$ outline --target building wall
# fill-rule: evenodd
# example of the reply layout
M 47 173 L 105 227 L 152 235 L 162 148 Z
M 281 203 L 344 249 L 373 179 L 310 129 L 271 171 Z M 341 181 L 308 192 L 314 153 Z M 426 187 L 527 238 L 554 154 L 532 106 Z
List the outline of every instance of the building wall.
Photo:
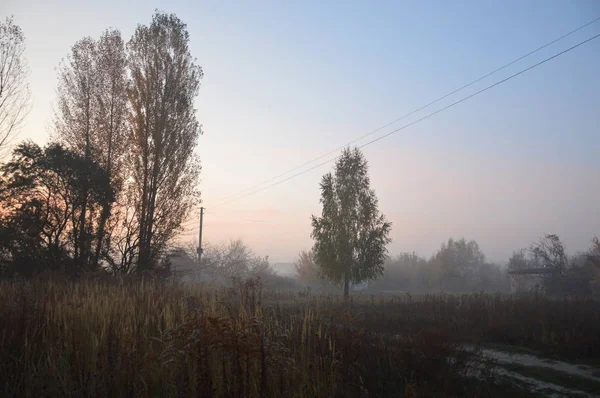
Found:
M 510 293 L 519 293 L 530 292 L 543 291 L 544 285 L 544 274 L 511 274 L 510 277 Z

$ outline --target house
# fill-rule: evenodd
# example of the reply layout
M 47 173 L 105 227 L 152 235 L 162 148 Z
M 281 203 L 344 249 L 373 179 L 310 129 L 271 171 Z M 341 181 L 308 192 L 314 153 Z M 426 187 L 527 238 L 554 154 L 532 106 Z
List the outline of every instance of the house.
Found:
M 356 284 L 351 284 L 351 290 L 354 291 L 362 291 L 368 289 L 369 285 L 369 282 L 367 281 L 364 282 Z
M 587 296 L 591 295 L 600 297 L 600 254 L 593 253 L 580 255 L 574 258 L 571 263 L 569 268 L 561 272 L 557 269 L 552 267 L 534 268 L 509 271 L 510 281 L 510 289 L 511 293 L 531 292 L 542 292 L 546 294 L 562 296 L 580 295 Z
M 168 255 L 171 266 L 171 277 L 175 280 L 186 283 L 190 283 L 196 279 L 199 270 L 197 262 L 193 260 L 183 248 L 176 248 L 170 251 Z
M 544 292 L 545 286 L 545 282 L 549 276 L 558 274 L 558 270 L 551 267 L 544 267 L 540 268 L 531 268 L 508 271 L 510 279 L 510 292 L 513 293 L 536 292 Z

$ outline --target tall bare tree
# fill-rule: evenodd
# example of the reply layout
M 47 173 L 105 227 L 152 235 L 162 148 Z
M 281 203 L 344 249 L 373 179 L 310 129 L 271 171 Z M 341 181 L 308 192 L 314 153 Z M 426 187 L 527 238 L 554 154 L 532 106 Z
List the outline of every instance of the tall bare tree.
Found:
M 122 166 L 126 151 L 127 92 L 126 56 L 124 43 L 118 30 L 106 30 L 98 41 L 88 37 L 77 42 L 72 48 L 70 55 L 58 68 L 58 95 L 55 126 L 58 139 L 71 149 L 82 155 L 87 160 L 94 160 L 108 172 L 112 186 L 119 199 L 122 186 L 127 177 L 123 173 Z M 89 185 L 84 181 L 82 185 L 82 204 L 79 215 L 81 228 L 76 233 L 75 257 L 79 262 L 98 265 L 106 239 L 106 224 L 111 214 L 112 203 L 108 203 L 98 218 L 90 220 L 87 207 Z
M 151 25 L 139 25 L 128 45 L 129 66 L 131 79 L 128 91 L 131 108 L 130 123 L 131 164 L 134 171 L 133 177 L 140 200 L 139 209 L 139 231 L 138 270 L 143 271 L 156 265 L 167 244 L 175 235 L 199 198 L 197 186 L 200 169 L 199 161 L 193 152 L 202 129 L 196 118 L 193 102 L 198 92 L 203 72 L 189 52 L 189 36 L 185 24 L 173 14 L 166 14 L 157 11 L 153 17 Z
M 72 150 L 83 155 L 86 161 L 90 161 L 92 157 L 92 136 L 96 128 L 97 119 L 96 115 L 97 109 L 97 44 L 91 37 L 86 37 L 75 43 L 67 59 L 62 61 L 58 68 L 57 108 L 55 118 L 55 124 L 56 132 L 60 140 Z M 82 201 L 80 208 L 78 230 L 72 231 L 76 237 L 74 243 L 74 259 L 82 266 L 86 265 L 90 259 L 92 228 L 86 221 L 89 184 L 86 179 L 81 186 L 82 192 L 80 197 Z
M 139 247 L 139 227 L 138 223 L 139 219 L 137 212 L 139 207 L 139 200 L 133 184 L 126 184 L 121 191 L 118 198 L 118 203 L 114 206 L 114 210 L 107 222 L 105 237 L 104 242 L 101 248 L 101 257 L 106 263 L 110 271 L 114 274 L 127 274 L 135 271 L 138 247 Z
M 57 138 L 71 149 L 89 158 L 92 154 L 92 135 L 95 129 L 97 106 L 96 102 L 97 60 L 97 49 L 96 42 L 90 37 L 85 37 L 74 44 L 68 57 L 62 60 L 57 69 L 58 77 L 56 109 L 55 114 L 55 131 Z
M 12 17 L 7 17 L 4 22 L 0 22 L 0 156 L 7 149 L 12 139 L 18 131 L 30 109 L 30 92 L 27 80 L 29 70 L 27 64 L 25 56 L 25 40 L 24 35 L 20 27 L 14 24 Z
M 117 205 L 127 206 L 126 198 L 121 194 L 123 186 L 127 180 L 127 172 L 123 169 L 123 165 L 127 149 L 127 141 L 126 127 L 128 103 L 126 90 L 127 86 L 127 62 L 124 43 L 119 30 L 107 30 L 102 35 L 97 45 L 97 81 L 95 97 L 97 106 L 95 114 L 96 119 L 95 124 L 96 128 L 92 140 L 96 161 L 107 170 L 118 199 Z M 105 207 L 102 212 L 96 232 L 96 243 L 93 260 L 95 264 L 99 263 L 101 253 L 106 251 L 105 245 L 106 225 L 111 214 L 111 207 Z M 128 214 L 131 209 L 122 209 L 113 216 L 116 218 L 115 222 L 128 222 L 125 220 L 119 220 L 119 216 Z

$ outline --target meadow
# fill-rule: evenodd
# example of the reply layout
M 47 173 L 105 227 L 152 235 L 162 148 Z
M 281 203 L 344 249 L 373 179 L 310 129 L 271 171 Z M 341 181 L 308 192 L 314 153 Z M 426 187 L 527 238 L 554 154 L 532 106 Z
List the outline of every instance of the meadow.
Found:
M 352 296 L 348 303 L 336 295 L 314 297 L 262 289 L 259 280 L 236 281 L 229 289 L 203 285 L 179 286 L 151 280 L 90 278 L 74 281 L 53 276 L 27 281 L 0 281 L 0 372 L 4 380 L 0 392 L 1 396 L 98 396 L 333 397 L 459 397 L 532 396 L 528 392 L 503 381 L 495 373 L 493 364 L 482 355 L 479 348 L 493 345 L 534 352 L 555 358 L 594 362 L 600 357 L 600 308 L 596 301 L 580 299 L 552 300 L 537 296 L 510 297 L 500 295 L 360 296 Z

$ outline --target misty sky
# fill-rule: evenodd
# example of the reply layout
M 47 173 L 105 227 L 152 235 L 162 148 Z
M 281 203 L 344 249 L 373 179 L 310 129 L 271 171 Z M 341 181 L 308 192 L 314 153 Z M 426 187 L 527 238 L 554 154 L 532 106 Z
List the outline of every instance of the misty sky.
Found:
M 222 204 L 231 196 L 357 138 L 600 16 L 599 1 L 513 1 L 307 2 L 54 1 L 0 0 L 0 18 L 12 14 L 26 34 L 34 107 L 20 136 L 43 144 L 48 139 L 56 82 L 55 68 L 76 40 L 88 35 L 97 38 L 108 26 L 120 29 L 127 41 L 138 23 L 149 23 L 155 8 L 175 13 L 188 24 L 192 52 L 206 73 L 197 101 L 198 117 L 205 129 L 198 148 L 203 164 L 201 188 L 206 209 L 204 239 L 214 243 L 240 237 L 260 255 L 269 255 L 274 262 L 293 261 L 300 249 L 310 248 L 310 214 L 320 213 L 318 181 L 333 165 L 325 165 L 287 182 L 232 203 Z M 450 236 L 477 240 L 489 259 L 505 263 L 513 250 L 527 246 L 544 233 L 558 233 L 571 253 L 589 248 L 590 239 L 600 231 L 600 38 L 586 45 L 464 103 L 363 149 L 370 165 L 371 182 L 380 200 L 380 209 L 393 222 L 391 254 L 413 250 L 428 257 Z M 600 32 L 600 21 L 425 111 L 385 129 L 381 133 L 397 128 Z M 194 224 L 183 239 L 195 239 Z

